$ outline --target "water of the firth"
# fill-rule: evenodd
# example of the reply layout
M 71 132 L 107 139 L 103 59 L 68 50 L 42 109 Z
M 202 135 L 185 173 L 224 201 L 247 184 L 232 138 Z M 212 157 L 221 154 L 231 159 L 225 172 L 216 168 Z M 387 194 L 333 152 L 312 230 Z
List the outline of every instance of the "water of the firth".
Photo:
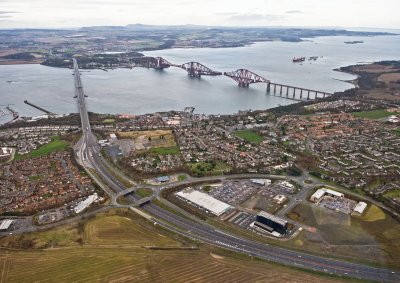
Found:
M 283 42 L 266 42 L 240 48 L 208 49 L 174 49 L 145 53 L 150 56 L 161 56 L 174 64 L 197 61 L 217 71 L 231 71 L 241 68 L 246 68 L 274 82 L 319 90 L 328 92 L 341 91 L 352 87 L 352 85 L 341 80 L 355 79 L 352 75 L 332 71 L 336 68 L 353 64 L 384 60 L 400 60 L 400 36 L 380 36 L 376 37 L 320 37 L 297 43 Z M 265 109 L 291 103 L 294 101 L 267 95 L 263 84 L 251 85 L 248 89 L 239 88 L 233 80 L 224 76 L 190 79 L 183 70 L 173 67 L 162 71 L 140 68 L 115 70 L 106 72 L 99 70 L 93 70 L 81 73 L 85 92 L 88 96 L 88 107 L 90 111 L 101 113 L 144 113 L 173 110 L 181 110 L 186 106 L 196 107 L 196 113 L 234 113 L 239 110 L 252 109 Z M 78 112 L 74 98 L 74 84 L 71 70 L 32 65 L 15 65 L 13 66 L 0 66 L 0 92 L 1 104 L 15 104 L 14 109 L 27 116 L 43 114 L 22 102 L 26 99 L 56 113 L 65 113 Z M 292 58 L 298 56 L 324 56 L 316 61 L 299 64 L 292 63 Z M 363 40 L 364 44 L 345 44 L 344 41 Z

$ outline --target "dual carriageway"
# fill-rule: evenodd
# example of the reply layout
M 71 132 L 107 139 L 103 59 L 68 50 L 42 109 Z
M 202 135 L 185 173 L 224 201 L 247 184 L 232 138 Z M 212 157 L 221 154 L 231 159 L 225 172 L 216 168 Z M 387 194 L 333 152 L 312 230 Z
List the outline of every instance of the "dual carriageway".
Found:
M 132 192 L 136 189 L 126 187 L 106 169 L 99 156 L 100 149 L 95 136 L 91 130 L 80 73 L 76 59 L 74 59 L 75 89 L 78 108 L 80 113 L 83 135 L 75 147 L 78 161 L 100 185 L 115 203 L 118 196 L 127 194 L 138 207 L 142 203 L 141 209 L 155 225 L 158 225 L 183 236 L 208 244 L 240 253 L 285 265 L 340 276 L 350 277 L 381 282 L 400 282 L 400 272 L 386 268 L 376 267 L 309 254 L 266 244 L 231 234 L 194 218 L 185 218 L 164 209 L 148 201 L 150 198 L 143 203 Z M 165 186 L 161 187 L 153 187 L 153 197 L 158 197 L 159 191 L 172 186 Z M 174 184 L 178 185 L 196 183 L 196 178 Z

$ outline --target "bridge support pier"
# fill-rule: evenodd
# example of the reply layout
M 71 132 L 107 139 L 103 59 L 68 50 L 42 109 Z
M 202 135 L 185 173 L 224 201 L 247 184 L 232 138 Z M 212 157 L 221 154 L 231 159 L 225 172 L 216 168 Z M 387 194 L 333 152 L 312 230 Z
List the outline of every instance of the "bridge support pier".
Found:
M 300 92 L 300 99 L 304 98 L 303 97 L 303 89 L 301 89 Z
M 289 86 L 287 86 L 286 95 L 287 98 L 289 95 Z
M 295 98 L 296 88 L 294 86 L 293 91 L 293 98 Z
M 280 85 L 280 96 L 282 96 L 282 85 Z
M 274 94 L 276 94 L 276 84 L 274 84 Z
M 267 88 L 267 93 L 270 93 L 270 89 L 271 85 L 268 81 Z
M 323 93 L 323 98 L 327 97 L 326 96 L 326 93 Z
M 307 99 L 308 100 L 310 100 L 310 90 L 308 90 Z

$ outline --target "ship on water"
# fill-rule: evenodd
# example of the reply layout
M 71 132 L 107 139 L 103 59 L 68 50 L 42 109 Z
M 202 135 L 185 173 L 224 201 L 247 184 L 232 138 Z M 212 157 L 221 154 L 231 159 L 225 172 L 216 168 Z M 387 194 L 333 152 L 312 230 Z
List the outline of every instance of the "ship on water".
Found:
M 295 57 L 291 60 L 295 63 L 300 62 L 304 62 L 306 58 L 304 57 Z

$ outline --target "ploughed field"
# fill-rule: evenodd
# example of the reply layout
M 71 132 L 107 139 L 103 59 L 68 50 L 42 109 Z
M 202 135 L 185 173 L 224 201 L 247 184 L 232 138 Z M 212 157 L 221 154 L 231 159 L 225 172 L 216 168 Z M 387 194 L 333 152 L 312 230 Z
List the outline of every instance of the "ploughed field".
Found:
M 11 236 L 0 239 L 0 245 L 15 249 L 8 249 L 4 248 L 0 250 L 0 282 L 277 282 L 333 282 L 335 280 L 254 260 L 242 255 L 235 255 L 228 252 L 205 246 L 197 247 L 196 243 L 189 242 L 159 228 L 126 210 L 119 210 L 105 213 L 75 226 L 66 226 L 43 232 L 29 234 L 22 236 Z M 24 242 L 24 247 L 18 246 Z

